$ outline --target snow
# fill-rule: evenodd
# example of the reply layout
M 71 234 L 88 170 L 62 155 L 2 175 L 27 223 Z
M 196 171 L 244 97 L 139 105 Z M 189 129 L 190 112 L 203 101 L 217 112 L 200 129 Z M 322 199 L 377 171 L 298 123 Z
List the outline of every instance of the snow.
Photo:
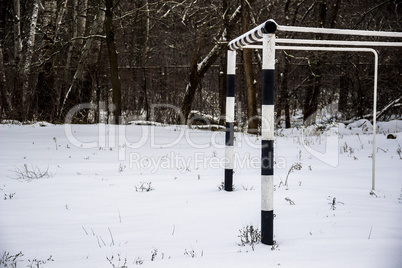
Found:
M 392 133 L 402 132 L 402 127 L 401 120 L 392 120 L 388 122 L 379 122 L 377 123 L 378 131 L 381 133 L 387 134 Z
M 361 129 L 362 131 L 362 133 L 370 133 L 370 135 L 373 131 L 373 125 L 366 119 L 362 119 L 357 121 L 356 121 L 352 123 L 348 124 L 347 128 L 352 130 L 353 129 Z
M 401 132 L 401 121 L 388 122 L 378 122 L 376 180 L 375 195 L 370 195 L 371 187 L 372 135 L 367 122 L 356 122 L 346 126 L 342 124 L 329 126 L 325 129 L 303 128 L 276 130 L 276 157 L 274 207 L 276 245 L 240 246 L 239 230 L 247 226 L 260 227 L 260 138 L 242 133 L 236 133 L 235 147 L 236 161 L 234 178 L 235 192 L 225 192 L 218 189 L 222 182 L 225 151 L 224 132 L 189 129 L 183 126 L 115 125 L 64 125 L 40 124 L 26 125 L 0 124 L 0 258 L 6 253 L 13 255 L 22 252 L 24 256 L 17 258 L 18 267 L 26 267 L 34 259 L 43 261 L 40 267 L 123 267 L 133 267 L 141 262 L 144 267 L 402 267 L 402 195 L 401 134 L 395 139 L 386 139 L 386 133 Z M 35 167 L 47 172 L 50 176 L 29 180 L 18 179 L 18 170 L 23 172 L 25 164 L 29 171 Z M 283 186 L 290 167 L 299 162 L 303 168 L 289 173 L 288 186 Z M 149 183 L 153 190 L 139 191 L 140 186 Z M 335 139 L 339 146 L 328 146 Z M 335 165 L 331 165 L 333 157 L 338 157 Z

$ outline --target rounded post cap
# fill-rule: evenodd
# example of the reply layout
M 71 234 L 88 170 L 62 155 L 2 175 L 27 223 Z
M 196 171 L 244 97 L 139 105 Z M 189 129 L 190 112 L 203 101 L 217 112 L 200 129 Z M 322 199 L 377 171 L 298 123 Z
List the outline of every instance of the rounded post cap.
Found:
M 266 21 L 264 26 L 263 28 L 263 32 L 268 34 L 272 34 L 275 33 L 275 32 L 277 28 L 277 24 L 274 20 L 270 19 L 271 20 Z

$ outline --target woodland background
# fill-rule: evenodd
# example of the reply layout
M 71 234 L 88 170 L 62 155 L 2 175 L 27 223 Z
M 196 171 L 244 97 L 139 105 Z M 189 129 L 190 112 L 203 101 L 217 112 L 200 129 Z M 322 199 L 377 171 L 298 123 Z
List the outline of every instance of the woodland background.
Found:
M 110 123 L 124 123 L 137 118 L 169 123 L 196 123 L 192 116 L 193 110 L 220 118 L 220 124 L 224 123 L 226 88 L 226 54 L 228 41 L 271 18 L 282 25 L 386 31 L 402 31 L 402 0 L 233 0 L 165 0 L 1 0 L 0 5 L 0 119 L 13 119 L 21 122 L 43 120 L 55 123 L 63 123 L 69 110 L 77 104 L 92 103 L 74 116 L 74 123 L 95 123 L 106 120 Z M 360 118 L 370 118 L 373 102 L 373 55 L 365 53 L 314 52 L 277 51 L 276 78 L 276 103 L 277 123 L 287 127 L 292 126 L 291 118 L 300 112 L 306 124 L 311 116 L 323 107 L 337 103 L 337 120 L 343 121 Z M 238 53 L 236 85 L 236 120 L 239 127 L 248 128 L 249 133 L 258 128 L 258 117 L 261 100 L 261 51 L 246 49 Z M 379 48 L 378 118 L 384 120 L 401 117 L 402 94 L 401 85 L 401 48 Z M 333 39 L 344 37 L 287 33 L 279 32 L 278 37 Z M 397 41 L 390 38 L 371 38 L 370 40 Z M 151 108 L 164 103 L 151 114 Z M 102 117 L 108 111 L 110 116 Z M 362 40 L 356 37 L 350 40 Z

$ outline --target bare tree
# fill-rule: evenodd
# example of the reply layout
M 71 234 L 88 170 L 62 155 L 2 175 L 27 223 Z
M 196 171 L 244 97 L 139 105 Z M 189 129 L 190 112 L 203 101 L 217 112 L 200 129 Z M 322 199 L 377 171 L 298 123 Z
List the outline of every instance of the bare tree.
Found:
M 0 42 L 0 119 L 5 112 L 6 110 L 10 110 L 11 106 L 10 98 L 9 98 L 6 85 L 7 84 L 5 72 L 4 64 L 3 47 L 3 46 Z
M 313 116 L 317 110 L 319 105 L 319 98 L 322 91 L 322 87 L 323 73 L 324 63 L 327 59 L 326 55 L 321 53 L 310 53 L 313 55 L 310 59 L 310 64 L 309 85 L 306 90 L 303 112 L 303 116 L 304 122 L 308 124 L 315 123 L 315 116 Z M 341 1 L 337 0 L 333 6 L 332 11 L 329 7 L 326 0 L 318 0 L 311 5 L 316 8 L 318 13 L 318 21 L 319 27 L 334 27 L 335 25 L 338 14 Z M 326 36 L 317 36 L 316 39 L 326 38 Z M 331 10 L 332 14 L 328 15 Z
M 121 87 L 119 74 L 118 67 L 118 60 L 117 55 L 114 35 L 113 20 L 113 0 L 106 0 L 105 24 L 106 38 L 106 42 L 108 50 L 109 58 L 110 72 L 110 76 L 112 87 L 112 99 L 114 107 L 113 114 L 113 123 L 118 124 L 120 119 L 121 113 Z
M 64 0 L 64 2 L 62 4 L 57 17 L 55 29 L 55 39 L 59 35 L 62 24 L 62 21 L 67 8 L 68 0 Z
M 22 48 L 21 29 L 21 11 L 20 0 L 13 0 L 14 8 L 15 21 L 14 22 L 14 37 L 15 43 L 14 52 L 16 63 L 18 66 L 21 59 L 20 58 L 22 55 Z
M 135 59 L 138 66 L 141 70 L 141 91 L 138 92 L 138 100 L 140 108 L 144 111 L 147 120 L 149 120 L 149 113 L 148 88 L 148 78 L 146 66 L 148 61 L 149 53 L 150 47 L 149 49 L 150 27 L 150 6 L 148 0 L 144 0 L 139 2 L 138 11 L 144 13 L 144 16 L 141 18 L 137 18 L 135 30 L 133 33 L 134 37 L 136 40 L 134 48 L 135 50 Z
M 209 52 L 200 61 L 200 48 L 202 44 L 202 39 L 198 39 L 198 41 L 195 45 L 195 49 L 192 58 L 190 68 L 189 81 L 187 85 L 184 97 L 182 103 L 181 108 L 184 118 L 184 123 L 187 123 L 188 117 L 190 113 L 195 94 L 201 80 L 212 64 L 216 61 L 220 54 L 224 51 L 226 52 L 226 40 L 227 30 L 222 27 L 219 32 L 215 38 L 215 44 Z M 240 16 L 240 7 L 238 7 L 233 14 L 229 17 L 229 24 L 231 24 L 238 20 Z
M 38 118 L 47 121 L 53 121 L 56 107 L 56 96 L 57 96 L 55 84 L 55 75 L 53 66 L 53 62 L 51 59 L 51 54 L 55 51 L 54 47 L 56 30 L 57 2 L 56 0 L 47 0 L 43 2 L 44 9 L 41 18 L 41 28 L 43 35 L 41 42 L 41 51 L 40 55 L 41 67 L 37 77 L 36 89 L 33 93 L 32 103 L 29 107 L 28 113 L 30 118 L 34 114 L 34 110 L 37 110 Z
M 100 32 L 102 32 L 102 28 L 105 18 L 105 12 L 102 10 L 100 8 L 98 14 L 95 16 L 93 24 L 92 24 L 89 36 L 82 36 L 74 38 L 70 41 L 74 42 L 74 41 L 79 39 L 86 40 L 84 47 L 82 49 L 78 64 L 71 83 L 65 95 L 66 96 L 62 96 L 63 102 L 62 102 L 59 116 L 63 116 L 63 111 L 70 94 L 71 93 L 75 94 L 76 87 L 82 76 L 84 70 L 84 66 L 86 63 L 90 50 L 92 44 L 95 38 L 106 38 L 102 35 L 99 35 Z M 72 105 L 67 105 L 70 107 L 76 104 L 77 99 L 75 97 L 72 101 Z M 69 52 L 70 54 L 70 49 Z
M 27 44 L 26 53 L 23 72 L 23 80 L 22 93 L 20 97 L 17 92 L 18 103 L 16 107 L 18 111 L 18 115 L 19 120 L 23 121 L 26 117 L 25 113 L 24 104 L 29 103 L 28 98 L 32 98 L 32 90 L 29 90 L 29 79 L 30 71 L 34 50 L 36 31 L 37 22 L 39 10 L 39 5 L 38 0 L 33 1 L 33 9 L 30 24 L 28 37 Z
M 247 100 L 247 106 L 248 128 L 248 133 L 254 134 L 258 134 L 258 125 L 257 110 L 255 82 L 252 61 L 252 49 L 243 49 L 242 53 L 243 59 L 243 64 L 245 75 L 246 84 Z M 242 17 L 241 21 L 242 27 L 242 32 L 244 33 L 250 30 L 250 11 L 252 0 L 244 0 L 241 2 L 242 12 Z
M 114 99 L 115 105 L 121 100 L 123 115 L 138 117 L 149 113 L 149 107 L 156 103 L 166 103 L 181 107 L 186 121 L 193 108 L 212 115 L 224 115 L 226 94 L 226 60 L 227 42 L 268 18 L 273 18 L 280 24 L 299 26 L 372 30 L 401 31 L 400 10 L 398 1 L 352 0 L 287 0 L 283 1 L 249 0 L 234 1 L 224 0 L 194 1 L 131 0 L 107 1 L 114 5 L 108 12 L 108 22 L 105 23 L 105 1 L 81 0 L 0 0 L 0 94 L 2 117 L 23 120 L 58 120 L 53 117 L 56 102 L 59 119 L 74 105 L 85 102 L 97 103 Z M 363 54 L 343 53 L 316 53 L 300 51 L 286 51 L 277 54 L 276 91 L 276 111 L 279 117 L 284 113 L 286 127 L 290 126 L 291 115 L 302 110 L 307 118 L 317 110 L 334 100 L 340 102 L 339 107 L 345 119 L 364 117 L 372 110 L 372 56 Z M 379 77 L 378 108 L 382 119 L 399 114 L 400 78 L 401 57 L 399 49 L 379 48 Z M 245 74 L 236 77 L 240 89 L 235 92 L 242 118 L 255 116 L 254 100 L 260 101 L 261 95 L 254 90 L 261 86 L 261 54 L 244 49 L 242 54 Z M 178 113 L 161 109 L 155 112 L 155 120 L 167 122 L 177 122 Z M 310 34 L 286 33 L 278 31 L 278 38 L 338 38 L 340 37 Z M 92 112 L 85 111 L 76 118 L 82 122 L 90 122 Z M 254 122 L 250 122 L 249 129 L 255 129 Z M 105 35 L 106 25 L 108 29 L 108 44 Z M 115 119 L 120 115 L 117 108 Z M 238 9 L 239 3 L 244 9 Z
M 10 100 L 10 105 L 9 107 L 11 111 L 12 115 L 15 119 L 22 120 L 23 112 L 19 108 L 23 106 L 23 96 L 21 79 L 22 77 L 22 49 L 23 49 L 21 33 L 21 9 L 20 0 L 13 0 L 13 6 L 14 16 L 13 25 L 14 49 L 14 53 L 13 57 L 15 70 L 15 77 L 14 82 L 17 83 L 16 91 L 13 95 L 12 104 Z M 5 82 L 2 87 L 2 94 L 3 100 L 6 95 L 5 80 L 6 77 L 5 69 L 3 71 L 4 79 L 1 80 Z M 2 49 L 2 60 L 4 61 L 4 56 Z M 4 62 L 2 67 L 4 68 Z

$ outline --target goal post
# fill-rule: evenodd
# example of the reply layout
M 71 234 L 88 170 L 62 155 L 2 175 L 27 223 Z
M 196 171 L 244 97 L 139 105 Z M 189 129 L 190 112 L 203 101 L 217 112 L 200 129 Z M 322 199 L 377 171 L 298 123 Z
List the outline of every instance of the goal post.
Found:
M 274 245 L 274 201 L 274 102 L 275 90 L 274 86 L 275 54 L 275 49 L 294 50 L 317 51 L 369 52 L 374 54 L 374 85 L 373 108 L 373 145 L 372 168 L 372 191 L 375 191 L 375 169 L 376 135 L 378 56 L 377 52 L 370 47 L 380 46 L 397 47 L 402 47 L 402 42 L 387 42 L 320 40 L 298 39 L 276 39 L 275 32 L 280 31 L 358 36 L 393 37 L 402 38 L 402 32 L 363 31 L 359 30 L 319 28 L 292 26 L 280 26 L 274 20 L 270 19 L 251 30 L 234 39 L 228 44 L 227 91 L 225 154 L 226 158 L 224 189 L 228 191 L 233 191 L 234 145 L 234 87 L 236 59 L 236 51 L 245 48 L 251 48 L 262 49 L 262 98 L 261 121 L 261 134 L 262 138 L 261 145 L 261 243 L 269 245 Z M 276 43 L 292 44 L 292 46 L 277 46 Z
M 268 21 L 264 27 L 263 35 L 262 56 L 262 98 L 261 121 L 261 207 L 261 240 L 263 244 L 274 245 L 273 232 L 274 214 L 273 210 L 274 182 L 274 111 L 275 87 L 274 88 L 275 57 L 275 37 L 276 25 Z
M 236 55 L 236 51 L 232 50 L 228 50 L 227 61 L 227 83 L 226 106 L 226 122 L 225 145 L 225 156 L 226 160 L 225 165 L 224 188 L 227 191 L 233 191 L 233 179 L 234 157 L 234 120 L 235 90 L 235 77 Z

